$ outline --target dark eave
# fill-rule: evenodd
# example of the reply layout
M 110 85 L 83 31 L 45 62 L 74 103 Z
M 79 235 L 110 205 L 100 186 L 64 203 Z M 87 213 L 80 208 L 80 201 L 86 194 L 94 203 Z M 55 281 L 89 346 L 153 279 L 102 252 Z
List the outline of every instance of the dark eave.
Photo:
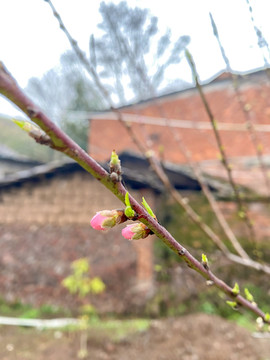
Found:
M 75 172 L 86 172 L 77 162 L 69 159 L 65 161 L 58 161 L 32 167 L 26 170 L 19 171 L 8 175 L 0 179 L 0 190 L 2 190 L 14 187 L 18 187 L 25 183 L 36 183 L 45 179 L 50 179 L 59 175 L 67 174 L 71 174 Z M 163 185 L 151 169 L 146 159 L 145 159 L 139 155 L 129 152 L 124 152 L 118 156 L 121 160 L 123 175 L 123 179 L 126 185 L 134 189 L 150 188 L 157 192 L 162 192 L 164 189 Z M 176 189 L 196 191 L 200 191 L 200 186 L 198 182 L 189 172 L 184 166 L 178 167 L 174 165 L 166 164 L 164 169 L 172 183 Z M 210 184 L 211 189 L 216 191 L 216 187 Z M 108 161 L 103 166 L 108 169 Z

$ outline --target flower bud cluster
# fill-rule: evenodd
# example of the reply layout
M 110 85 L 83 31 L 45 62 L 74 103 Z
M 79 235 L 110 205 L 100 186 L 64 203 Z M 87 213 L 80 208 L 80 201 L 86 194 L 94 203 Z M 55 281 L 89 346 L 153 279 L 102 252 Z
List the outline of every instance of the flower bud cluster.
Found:
M 90 224 L 95 230 L 99 230 L 103 231 L 113 227 L 118 224 L 120 224 L 128 220 L 128 218 L 125 214 L 124 210 L 104 210 L 96 213 L 96 215 L 91 219 Z M 141 222 L 128 225 L 122 230 L 123 237 L 129 240 L 137 240 L 145 238 L 151 233 L 151 230 Z

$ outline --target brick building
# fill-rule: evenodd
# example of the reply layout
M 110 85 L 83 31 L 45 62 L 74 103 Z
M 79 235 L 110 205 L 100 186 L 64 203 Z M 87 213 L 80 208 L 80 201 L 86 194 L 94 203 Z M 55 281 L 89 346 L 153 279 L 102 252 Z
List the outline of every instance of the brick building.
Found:
M 248 127 L 247 120 L 254 125 L 258 147 L 263 150 L 267 167 L 270 162 L 268 156 L 270 152 L 270 90 L 269 81 L 265 71 L 259 71 L 237 77 L 238 95 L 237 95 L 230 74 L 224 73 L 208 83 L 203 85 L 203 90 L 216 121 L 226 154 L 234 167 L 234 176 L 241 185 L 248 185 L 265 195 L 266 191 L 261 172 L 257 171 L 256 150 Z M 179 146 L 179 139 L 189 152 L 194 162 L 200 162 L 201 167 L 209 174 L 226 178 L 226 174 L 219 159 L 219 152 L 209 118 L 196 88 L 191 88 L 126 106 L 119 109 L 124 120 L 130 124 L 137 138 L 141 143 L 146 144 L 158 154 L 162 148 L 162 156 L 164 160 L 177 164 L 184 164 L 186 160 Z M 90 115 L 89 153 L 98 160 L 102 161 L 108 152 L 113 148 L 120 152 L 127 149 L 138 151 L 124 127 L 117 119 L 117 115 L 109 111 Z M 260 188 L 256 185 L 260 182 Z M 241 99 L 239 103 L 237 97 Z

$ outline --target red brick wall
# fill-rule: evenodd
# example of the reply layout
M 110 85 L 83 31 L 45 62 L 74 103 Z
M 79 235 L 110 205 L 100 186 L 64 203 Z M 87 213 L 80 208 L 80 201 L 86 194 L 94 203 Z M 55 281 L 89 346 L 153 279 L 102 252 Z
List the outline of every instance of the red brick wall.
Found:
M 209 123 L 209 119 L 199 96 L 196 90 L 189 90 L 159 99 L 154 103 L 150 101 L 121 109 L 123 114 L 135 114 L 153 117 L 194 121 L 194 129 L 175 128 L 169 129 L 163 126 L 130 123 L 139 141 L 148 144 L 158 152 L 160 146 L 164 147 L 164 158 L 172 162 L 181 163 L 186 162 L 172 133 L 177 133 L 192 155 L 194 161 L 198 161 L 218 158 L 218 150 L 212 130 L 204 130 L 196 129 L 196 124 Z M 119 122 L 108 120 L 97 119 L 91 119 L 89 143 L 90 154 L 101 161 L 105 159 L 113 147 L 119 152 L 127 149 L 137 150 L 127 132 Z M 219 83 L 214 83 L 204 87 L 206 96 L 215 117 L 218 123 L 246 123 L 242 108 L 237 100 L 231 82 Z M 270 88 L 263 79 L 259 78 L 257 83 L 251 82 L 244 82 L 240 87 L 242 100 L 249 112 L 251 119 L 257 124 L 269 124 L 270 116 Z M 255 156 L 255 150 L 248 133 L 241 131 L 221 131 L 221 136 L 228 156 Z M 264 145 L 266 152 L 270 152 L 270 132 L 265 133 L 257 133 L 260 142 Z

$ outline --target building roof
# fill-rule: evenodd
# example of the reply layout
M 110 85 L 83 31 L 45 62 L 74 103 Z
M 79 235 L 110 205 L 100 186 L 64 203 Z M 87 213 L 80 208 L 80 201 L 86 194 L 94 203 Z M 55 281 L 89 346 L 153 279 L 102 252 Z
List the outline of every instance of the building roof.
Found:
M 258 80 L 262 81 L 266 81 L 266 71 L 269 71 L 270 69 L 260 68 L 251 71 L 239 72 L 230 72 L 222 70 L 215 74 L 211 77 L 201 83 L 204 89 L 210 88 L 211 89 L 213 85 L 220 86 L 226 86 L 232 84 L 232 77 L 236 76 L 239 85 L 252 82 L 255 84 L 258 83 Z M 177 97 L 182 94 L 188 94 L 197 93 L 197 89 L 193 82 L 188 85 L 190 86 L 182 87 L 181 89 L 169 92 L 165 91 L 161 94 L 154 97 L 149 97 L 149 98 L 137 101 L 132 101 L 129 103 L 122 106 L 117 107 L 117 110 L 122 110 L 135 107 L 149 103 L 151 103 L 156 100 L 160 100 L 175 97 Z M 79 117 L 85 119 L 86 117 L 91 119 L 96 117 L 96 115 L 109 113 L 112 111 L 109 109 L 105 110 L 99 111 L 70 111 L 68 114 L 69 117 L 76 119 Z
M 18 163 L 31 166 L 35 166 L 41 164 L 41 163 L 42 162 L 31 159 L 26 156 L 22 155 L 10 148 L 2 144 L 0 144 L 0 161 L 4 161 L 12 163 Z
M 57 161 L 32 167 L 28 169 L 12 173 L 0 178 L 0 191 L 20 186 L 25 183 L 37 183 L 46 179 L 50 179 L 60 175 L 67 175 L 76 172 L 87 172 L 80 165 L 71 159 L 68 159 L 64 161 Z M 147 160 L 143 157 L 135 153 L 129 152 L 124 152 L 119 155 L 121 161 L 124 183 L 129 187 L 138 190 L 144 188 L 150 188 L 159 193 L 163 191 L 164 189 L 163 185 L 152 170 L 151 170 Z M 200 191 L 201 189 L 199 183 L 190 172 L 187 166 L 177 166 L 173 164 L 166 163 L 164 169 L 175 188 L 183 190 Z M 225 186 L 219 182 L 213 179 L 208 179 L 208 184 L 213 191 L 225 191 Z M 109 160 L 101 164 L 103 166 L 108 170 Z

